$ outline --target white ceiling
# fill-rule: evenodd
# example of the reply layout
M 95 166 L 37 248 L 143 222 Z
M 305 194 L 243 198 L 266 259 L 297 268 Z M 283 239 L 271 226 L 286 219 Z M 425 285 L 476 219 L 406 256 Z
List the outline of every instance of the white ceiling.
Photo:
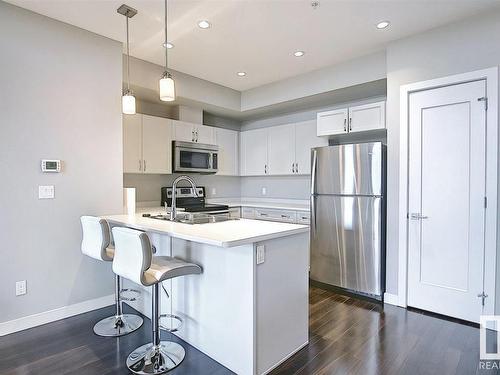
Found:
M 169 50 L 169 66 L 176 70 L 242 91 L 331 65 L 383 49 L 388 42 L 476 14 L 500 7 L 499 0 L 320 0 L 320 8 L 312 9 L 310 0 L 169 0 L 169 40 L 176 46 Z M 36 12 L 120 41 L 125 41 L 125 18 L 117 13 L 116 9 L 124 2 L 138 10 L 138 14 L 130 20 L 131 44 L 131 55 L 160 65 L 164 64 L 163 33 L 164 4 L 161 0 L 6 0 L 11 3 Z M 391 20 L 390 28 L 378 31 L 375 26 L 380 20 Z M 205 30 L 198 28 L 197 21 L 205 19 L 212 23 L 212 28 Z M 292 55 L 295 50 L 304 50 L 306 55 L 298 59 Z M 242 78 L 235 75 L 239 71 L 247 71 L 247 76 Z

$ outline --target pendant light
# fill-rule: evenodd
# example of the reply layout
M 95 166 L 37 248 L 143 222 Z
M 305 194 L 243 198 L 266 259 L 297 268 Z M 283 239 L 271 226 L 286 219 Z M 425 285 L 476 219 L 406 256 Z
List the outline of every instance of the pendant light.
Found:
M 165 101 L 174 101 L 176 97 L 175 96 L 175 83 L 172 77 L 172 75 L 168 70 L 168 48 L 165 48 L 165 71 L 159 81 L 160 100 Z M 167 31 L 167 0 L 165 0 L 165 47 L 168 42 Z
M 133 93 L 130 89 L 130 63 L 129 40 L 129 18 L 131 18 L 137 14 L 137 10 L 134 9 L 124 4 L 117 9 L 117 12 L 125 16 L 126 18 L 126 31 L 127 61 L 127 88 L 123 91 L 122 102 L 122 114 L 136 114 L 136 102 L 135 97 Z

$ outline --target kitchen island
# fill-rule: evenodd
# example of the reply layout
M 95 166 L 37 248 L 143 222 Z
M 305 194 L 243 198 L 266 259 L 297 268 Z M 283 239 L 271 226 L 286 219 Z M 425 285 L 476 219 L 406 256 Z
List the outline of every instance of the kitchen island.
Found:
M 176 335 L 236 373 L 244 375 L 265 374 L 308 343 L 308 277 L 309 259 L 308 226 L 301 225 L 241 219 L 215 223 L 193 225 L 153 219 L 138 214 L 134 216 L 123 215 L 103 216 L 113 226 L 125 226 L 146 231 L 157 250 L 156 255 L 170 255 L 198 264 L 204 269 L 201 275 L 193 275 L 164 282 L 164 286 L 172 296 L 172 313 L 183 317 L 183 325 Z M 141 299 L 129 304 L 147 316 L 151 314 L 150 290 L 144 289 Z M 161 313 L 170 313 L 170 301 L 163 292 Z

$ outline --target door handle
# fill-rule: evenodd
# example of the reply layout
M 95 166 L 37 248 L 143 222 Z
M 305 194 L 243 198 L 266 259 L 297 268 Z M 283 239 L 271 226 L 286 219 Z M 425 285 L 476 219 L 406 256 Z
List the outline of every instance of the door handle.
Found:
M 300 164 L 296 163 L 295 172 L 298 173 L 299 173 L 299 169 L 298 165 Z
M 349 118 L 349 131 L 352 131 L 352 118 Z
M 139 160 L 139 171 L 142 171 L 142 160 Z
M 346 127 L 347 123 L 346 125 L 347 121 L 347 118 L 344 118 L 344 132 L 348 131 L 347 130 L 347 125 Z
M 410 218 L 412 220 L 422 220 L 427 219 L 430 217 L 421 214 L 419 213 L 411 213 Z
M 144 172 L 146 172 L 146 160 L 144 160 Z
M 195 141 L 198 142 L 198 131 L 195 131 L 195 137 L 196 135 Z
M 292 163 L 292 173 L 295 173 L 295 163 Z
M 196 141 L 195 140 L 194 135 L 194 131 L 192 131 L 192 142 Z

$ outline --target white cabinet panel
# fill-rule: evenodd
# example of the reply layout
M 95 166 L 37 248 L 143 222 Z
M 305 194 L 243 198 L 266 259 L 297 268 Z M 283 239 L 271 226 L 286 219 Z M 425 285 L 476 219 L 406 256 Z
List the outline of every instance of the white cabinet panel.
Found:
M 330 135 L 347 133 L 347 127 L 348 111 L 348 108 L 339 109 L 325 112 L 317 113 L 317 136 L 323 136 Z
M 172 129 L 171 120 L 163 118 L 143 115 L 142 141 L 143 147 L 143 172 L 153 174 L 170 174 L 172 171 Z
M 296 223 L 296 211 L 282 210 L 267 209 L 261 208 L 255 208 L 255 215 L 256 219 L 281 222 Z
M 293 174 L 295 159 L 295 129 L 294 125 L 286 125 L 282 126 L 276 126 L 268 128 L 268 174 L 275 175 L 288 175 Z
M 232 218 L 240 218 L 241 216 L 241 214 L 240 207 L 233 207 L 229 208 L 229 217 Z
M 215 128 L 213 127 L 201 125 L 196 125 L 194 126 L 195 138 L 195 142 L 206 144 L 215 144 Z
M 381 102 L 371 103 L 369 104 L 352 107 L 349 108 L 349 132 L 355 132 L 379 129 L 385 128 L 385 102 L 383 101 Z
M 247 219 L 255 219 L 255 209 L 251 207 L 242 207 L 241 210 L 241 217 Z
M 241 149 L 241 175 L 247 176 L 258 175 L 265 175 L 267 170 L 268 150 L 268 143 L 267 141 L 268 129 L 257 129 L 244 132 L 242 132 L 240 136 L 241 142 L 240 141 Z
M 177 141 L 190 142 L 194 142 L 195 138 L 194 129 L 193 124 L 186 122 L 181 121 L 173 120 L 174 128 L 174 139 Z
M 316 122 L 312 120 L 295 124 L 295 174 L 307 175 L 311 173 L 311 149 L 315 147 L 328 146 L 328 139 L 324 137 L 318 137 L 316 134 Z
M 216 143 L 219 147 L 218 164 L 218 170 L 217 175 L 222 175 L 237 176 L 239 171 L 239 137 L 237 131 L 230 130 L 219 128 L 215 128 L 216 138 Z
M 123 115 L 123 173 L 142 173 L 142 114 L 137 114 L 135 115 Z

